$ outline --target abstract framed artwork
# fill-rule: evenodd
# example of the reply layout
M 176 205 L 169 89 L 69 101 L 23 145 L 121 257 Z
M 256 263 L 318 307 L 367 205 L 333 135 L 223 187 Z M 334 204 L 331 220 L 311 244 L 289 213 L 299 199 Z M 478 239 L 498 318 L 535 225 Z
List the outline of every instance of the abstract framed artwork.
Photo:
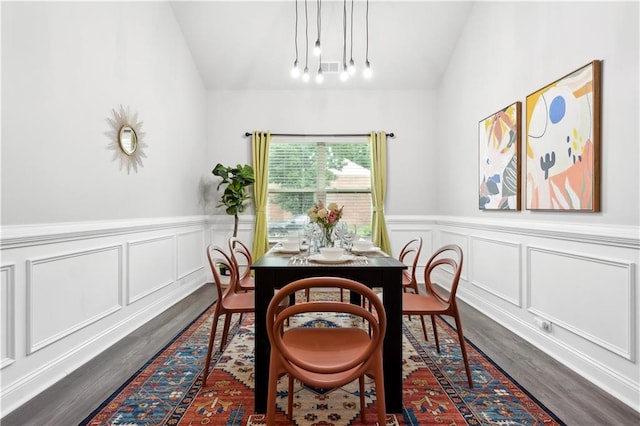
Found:
M 478 134 L 479 152 L 479 210 L 520 210 L 521 206 L 520 185 L 520 174 L 521 118 L 521 102 L 515 102 L 479 122 Z
M 526 100 L 526 209 L 533 210 L 596 212 L 600 211 L 600 121 L 601 99 L 601 61 L 596 60 L 529 95 Z

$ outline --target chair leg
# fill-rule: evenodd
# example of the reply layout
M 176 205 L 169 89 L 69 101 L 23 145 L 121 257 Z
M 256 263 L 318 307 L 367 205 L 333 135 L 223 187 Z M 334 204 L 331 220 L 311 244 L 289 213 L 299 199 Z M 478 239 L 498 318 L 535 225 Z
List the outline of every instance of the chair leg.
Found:
M 288 376 L 288 416 L 289 420 L 292 420 L 293 402 L 293 395 L 294 381 L 293 377 L 289 373 Z
M 220 346 L 220 347 L 221 352 L 224 348 L 227 340 L 229 328 L 230 328 L 230 324 L 232 315 L 229 311 L 225 315 L 225 321 L 224 325 L 222 338 Z
M 384 386 L 384 380 L 382 364 L 382 357 L 380 353 L 374 367 L 374 378 L 376 389 L 376 404 L 378 420 L 378 424 L 382 426 L 386 425 L 386 400 Z
M 468 385 L 469 383 L 470 388 L 473 388 L 473 382 L 467 356 L 466 347 L 462 329 L 461 322 L 458 316 L 454 316 L 459 342 L 463 359 L 468 380 Z
M 212 353 L 216 332 L 218 320 L 218 312 L 214 312 L 214 319 L 210 333 L 209 341 L 205 364 L 205 368 L 203 374 L 203 380 L 202 387 L 204 388 L 206 385 L 207 378 L 210 365 L 210 360 Z
M 424 320 L 424 315 L 420 315 L 420 318 L 422 326 L 424 336 L 425 340 L 425 341 L 429 341 L 427 332 L 426 327 Z
M 431 315 L 431 318 L 432 324 L 435 340 L 436 345 L 437 349 L 437 352 L 440 353 L 440 349 L 438 336 L 435 318 L 435 315 Z
M 365 413 L 365 399 L 364 395 L 365 391 L 364 384 L 364 375 L 363 375 L 359 377 L 359 381 L 360 401 L 360 409 L 361 421 L 366 424 Z
M 272 359 L 270 362 L 267 399 L 266 425 L 275 425 L 276 402 L 276 398 L 278 379 L 280 375 L 278 367 Z

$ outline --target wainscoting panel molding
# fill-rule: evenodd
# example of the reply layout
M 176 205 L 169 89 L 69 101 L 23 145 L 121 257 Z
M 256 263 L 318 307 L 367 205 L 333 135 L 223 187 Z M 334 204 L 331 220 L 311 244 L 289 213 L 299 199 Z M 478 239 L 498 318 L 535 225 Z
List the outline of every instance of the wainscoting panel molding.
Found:
M 80 251 L 62 255 L 27 260 L 28 330 L 28 353 L 30 354 L 66 336 L 103 318 L 120 309 L 122 305 L 121 296 L 122 245 L 113 245 L 90 250 Z
M 619 260 L 614 260 L 568 252 L 562 252 L 536 247 L 528 247 L 529 311 L 542 318 L 549 320 L 552 324 L 566 329 L 629 360 L 634 361 L 634 336 L 636 331 L 634 302 L 635 286 L 635 264 Z M 581 309 L 567 309 L 566 300 L 573 300 L 581 305 Z
M 3 263 L 0 269 L 1 289 L 0 308 L 2 385 L 0 389 L 1 415 L 5 415 L 64 377 L 211 280 L 203 267 L 204 246 L 208 243 L 209 216 L 190 216 L 182 217 L 16 226 L 0 227 L 0 254 Z
M 173 235 L 167 235 L 160 237 L 132 242 L 128 244 L 128 250 L 129 256 L 128 263 L 129 267 L 128 274 L 128 296 L 127 303 L 131 304 L 142 298 L 167 286 L 176 281 L 176 270 L 175 239 Z
M 522 306 L 521 287 L 521 244 L 502 240 L 470 236 L 470 253 L 473 253 L 468 262 L 470 271 L 470 283 L 518 307 Z
M 178 281 L 188 275 L 204 268 L 205 264 L 205 234 L 203 230 L 197 230 L 189 232 L 177 234 L 177 261 Z
M 636 287 L 640 279 L 637 265 L 640 258 L 640 227 L 574 222 L 553 222 L 542 215 L 526 213 L 527 221 L 524 212 L 511 215 L 496 214 L 473 217 L 439 216 L 411 217 L 406 221 L 415 227 L 426 226 L 433 230 L 433 248 L 452 242 L 463 247 L 468 275 L 463 275 L 458 297 L 633 408 L 637 410 L 640 393 L 638 354 L 640 350 L 638 316 L 640 297 Z M 502 268 L 504 262 L 493 260 L 508 258 L 511 269 L 504 275 L 492 271 L 490 261 Z M 397 229 L 404 229 L 403 217 L 395 217 L 389 231 L 393 243 Z
M 0 369 L 4 368 L 15 361 L 15 264 L 7 264 L 1 266 L 0 271 L 0 331 L 2 340 L 0 343 Z

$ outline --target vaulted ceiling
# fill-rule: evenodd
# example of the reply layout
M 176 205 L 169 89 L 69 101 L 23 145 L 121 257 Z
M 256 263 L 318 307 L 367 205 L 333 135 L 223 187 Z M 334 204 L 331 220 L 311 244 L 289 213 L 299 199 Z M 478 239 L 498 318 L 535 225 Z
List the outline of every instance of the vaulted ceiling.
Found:
M 313 45 L 317 37 L 317 0 L 307 0 L 308 32 L 308 65 L 312 79 L 307 83 L 293 79 L 290 74 L 295 57 L 296 3 L 298 10 L 298 59 L 303 69 L 305 61 L 305 0 L 270 1 L 173 1 L 171 5 L 207 89 L 216 90 L 251 90 L 348 89 L 392 90 L 437 88 L 474 2 L 450 1 L 418 1 L 370 0 L 368 33 L 369 59 L 374 73 L 372 79 L 366 81 L 362 76 L 366 46 L 366 0 L 353 1 L 353 58 L 359 71 L 346 82 L 341 82 L 337 74 L 325 74 L 324 84 L 319 85 L 314 81 L 319 59 L 312 54 Z M 344 46 L 343 0 L 322 0 L 321 5 L 321 40 L 323 49 L 322 62 L 342 62 Z M 346 54 L 347 63 L 351 56 L 351 0 L 346 0 L 347 39 Z

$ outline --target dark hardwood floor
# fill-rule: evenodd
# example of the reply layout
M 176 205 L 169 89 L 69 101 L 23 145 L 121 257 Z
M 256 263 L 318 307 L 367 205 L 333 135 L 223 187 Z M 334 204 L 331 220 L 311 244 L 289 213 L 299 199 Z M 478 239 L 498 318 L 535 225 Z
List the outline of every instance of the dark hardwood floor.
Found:
M 108 350 L 27 403 L 0 420 L 1 426 L 26 425 L 37 425 L 68 426 L 77 425 L 134 373 L 152 356 L 166 344 L 215 299 L 214 285 L 206 285 L 179 303 L 136 331 Z M 490 357 L 510 375 L 567 424 L 583 426 L 600 425 L 623 426 L 640 425 L 640 414 L 598 388 L 469 306 L 462 304 L 461 309 L 465 336 Z

